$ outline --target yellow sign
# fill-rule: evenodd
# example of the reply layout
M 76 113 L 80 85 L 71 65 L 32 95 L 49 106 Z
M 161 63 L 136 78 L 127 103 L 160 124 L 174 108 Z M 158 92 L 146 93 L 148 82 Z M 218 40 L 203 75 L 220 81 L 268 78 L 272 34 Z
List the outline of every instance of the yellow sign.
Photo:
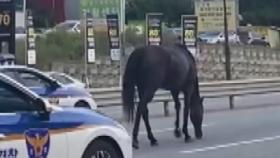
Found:
M 160 34 L 160 30 L 156 29 L 153 29 L 149 30 L 149 37 L 152 37 L 159 38 Z
M 117 36 L 117 30 L 115 29 L 109 29 L 109 32 L 110 36 L 114 36 L 113 37 Z
M 195 34 L 194 36 L 194 30 L 185 30 L 184 35 L 185 33 L 185 38 L 190 39 L 194 39 L 195 37 L 194 38 Z
M 94 36 L 94 29 L 92 28 L 88 28 L 88 36 Z
M 202 32 L 221 31 L 224 29 L 224 15 L 223 0 L 195 0 L 195 13 L 197 17 L 198 15 L 198 32 Z M 238 19 L 238 13 L 239 15 L 238 8 L 238 0 L 227 0 L 227 7 L 228 27 L 229 31 L 236 31 L 237 28 L 239 24 Z

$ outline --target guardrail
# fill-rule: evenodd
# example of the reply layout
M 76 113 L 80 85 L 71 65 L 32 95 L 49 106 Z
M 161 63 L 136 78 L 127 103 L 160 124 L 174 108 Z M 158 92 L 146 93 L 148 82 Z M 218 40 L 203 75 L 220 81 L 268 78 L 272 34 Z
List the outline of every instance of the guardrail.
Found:
M 273 78 L 269 79 L 254 79 L 238 80 L 224 81 L 210 82 L 200 83 L 200 92 L 202 97 L 209 98 L 230 97 L 246 95 L 259 94 L 263 94 L 276 92 L 280 92 L 280 78 Z M 121 89 L 119 86 L 114 88 L 89 89 L 89 91 L 93 96 L 99 107 L 119 106 L 122 104 L 121 95 Z M 169 115 L 168 107 L 168 103 L 173 101 L 172 97 L 169 91 L 160 90 L 156 92 L 156 94 L 152 102 L 162 102 L 164 106 L 164 114 Z M 135 94 L 135 102 L 138 102 L 139 98 Z M 234 108 L 233 101 L 230 105 L 230 109 Z M 181 94 L 179 99 L 183 99 L 183 95 Z

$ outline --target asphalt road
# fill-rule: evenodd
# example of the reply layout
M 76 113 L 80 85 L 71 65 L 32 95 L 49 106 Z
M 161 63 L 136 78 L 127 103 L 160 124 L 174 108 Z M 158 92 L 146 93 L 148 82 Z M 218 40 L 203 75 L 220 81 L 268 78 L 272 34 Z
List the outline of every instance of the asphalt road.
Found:
M 146 137 L 145 130 L 144 128 L 141 129 L 141 133 L 139 137 L 140 143 L 140 149 L 134 151 L 134 158 L 153 158 L 157 157 L 162 158 L 186 158 L 184 157 L 193 158 L 237 158 L 271 158 L 278 157 L 280 153 L 279 147 L 280 145 L 280 107 L 260 108 L 213 113 L 208 113 L 205 115 L 204 128 L 204 138 L 200 140 L 193 139 L 192 142 L 185 144 L 183 139 L 177 139 L 172 135 L 174 118 L 173 117 L 167 118 L 153 118 L 151 121 L 155 136 L 158 140 L 160 145 L 157 147 L 150 147 L 149 142 Z M 193 137 L 193 131 L 191 127 L 190 132 Z
M 203 125 L 204 137 L 201 141 L 194 138 L 191 142 L 186 144 L 183 138 L 177 139 L 173 136 L 174 120 L 174 116 L 166 117 L 162 117 L 162 107 L 158 105 L 150 105 L 151 113 L 151 125 L 155 136 L 159 142 L 159 146 L 155 147 L 151 147 L 146 135 L 145 129 L 142 120 L 139 138 L 140 144 L 140 150 L 134 150 L 134 158 L 217 158 L 272 158 L 279 157 L 280 153 L 280 108 L 279 103 L 280 99 L 279 94 L 273 94 L 269 95 L 262 95 L 238 98 L 236 98 L 236 110 L 228 110 L 227 99 L 206 100 L 205 105 L 206 111 Z M 118 119 L 121 115 L 116 109 L 106 109 L 104 112 Z M 192 126 L 190 126 L 190 134 L 194 137 Z M 132 127 L 127 127 L 130 132 Z

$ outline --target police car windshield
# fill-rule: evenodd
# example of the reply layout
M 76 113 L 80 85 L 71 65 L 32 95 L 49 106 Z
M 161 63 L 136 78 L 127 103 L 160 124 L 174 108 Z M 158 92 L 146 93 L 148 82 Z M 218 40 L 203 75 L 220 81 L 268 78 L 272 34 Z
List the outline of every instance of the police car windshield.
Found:
M 25 71 L 19 70 L 4 70 L 3 73 L 8 76 L 20 83 L 27 87 L 31 88 L 34 87 L 49 87 L 51 86 L 51 82 L 45 79 L 39 75 L 34 72 Z
M 52 78 L 63 84 L 69 84 L 73 83 L 73 81 L 66 77 L 66 76 L 54 73 L 50 75 Z
M 38 77 L 33 74 L 21 72 L 21 73 L 18 74 L 18 76 L 20 79 L 20 80 L 22 83 L 23 84 L 28 87 L 49 87 L 50 85 L 51 84 L 47 82 Z

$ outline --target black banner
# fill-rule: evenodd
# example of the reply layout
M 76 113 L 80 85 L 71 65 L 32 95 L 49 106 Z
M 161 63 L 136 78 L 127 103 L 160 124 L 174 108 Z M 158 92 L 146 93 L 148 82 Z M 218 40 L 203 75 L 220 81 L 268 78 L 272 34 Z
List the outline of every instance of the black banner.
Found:
M 87 13 L 86 16 L 86 46 L 87 62 L 87 63 L 91 64 L 89 63 L 94 63 L 96 58 L 95 45 L 95 37 L 94 33 L 93 16 L 89 13 Z
M 10 54 L 15 54 L 15 9 L 14 0 L 0 0 L 0 43 L 0 52 L 2 52 L 2 43 L 5 42 L 8 44 L 8 49 Z
M 111 14 L 106 16 L 107 22 L 108 34 L 109 40 L 109 44 L 111 59 L 114 60 L 120 60 L 120 44 L 119 27 L 119 22 L 118 15 L 116 14 Z
M 188 47 L 196 47 L 197 45 L 197 16 L 191 15 L 182 15 L 181 21 L 182 27 L 182 43 Z
M 35 43 L 36 39 L 36 35 L 34 29 L 33 22 L 33 18 L 32 13 L 31 11 L 27 11 L 26 20 L 26 40 L 27 56 L 27 64 L 30 65 L 35 65 L 36 63 L 36 45 Z
M 148 45 L 161 45 L 162 43 L 162 13 L 149 13 L 147 14 L 146 15 L 146 34 L 147 32 L 146 43 Z

